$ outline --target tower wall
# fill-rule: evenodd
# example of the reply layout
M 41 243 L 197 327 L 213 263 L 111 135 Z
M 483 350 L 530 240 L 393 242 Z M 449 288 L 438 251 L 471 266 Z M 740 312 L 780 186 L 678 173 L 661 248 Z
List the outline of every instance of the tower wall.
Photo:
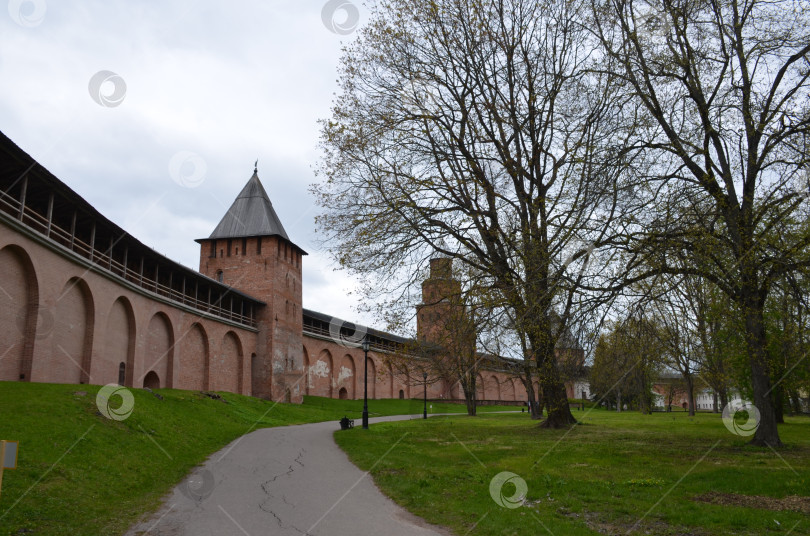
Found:
M 303 371 L 302 254 L 300 250 L 288 241 L 278 236 L 208 240 L 201 240 L 200 272 L 266 303 L 257 316 L 259 328 L 256 361 L 252 366 L 252 395 L 264 398 L 300 402 L 304 388 L 300 380 Z
M 451 331 L 454 318 L 459 316 L 458 306 L 447 299 L 459 299 L 461 289 L 460 282 L 453 278 L 452 269 L 452 258 L 435 258 L 430 260 L 430 275 L 422 284 L 422 301 L 417 310 L 417 335 L 420 340 L 444 346 Z

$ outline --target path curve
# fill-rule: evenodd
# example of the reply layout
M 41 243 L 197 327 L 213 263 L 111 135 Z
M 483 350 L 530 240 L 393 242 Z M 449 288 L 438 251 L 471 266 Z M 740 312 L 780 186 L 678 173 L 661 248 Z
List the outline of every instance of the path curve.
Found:
M 241 437 L 210 457 L 207 462 L 167 496 L 161 509 L 150 518 L 131 527 L 125 536 L 256 536 L 269 534 L 283 536 L 447 536 L 449 532 L 427 523 L 398 506 L 380 492 L 369 475 L 357 468 L 336 444 L 332 435 L 339 426 L 336 421 L 260 429 Z M 413 418 L 407 415 L 371 419 L 370 423 Z

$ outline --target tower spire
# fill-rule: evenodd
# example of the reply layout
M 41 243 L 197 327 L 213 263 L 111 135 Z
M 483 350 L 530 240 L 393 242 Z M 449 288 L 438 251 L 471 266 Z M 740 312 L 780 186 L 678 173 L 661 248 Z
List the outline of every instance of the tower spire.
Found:
M 257 174 L 258 160 L 257 158 L 254 165 L 254 174 Z

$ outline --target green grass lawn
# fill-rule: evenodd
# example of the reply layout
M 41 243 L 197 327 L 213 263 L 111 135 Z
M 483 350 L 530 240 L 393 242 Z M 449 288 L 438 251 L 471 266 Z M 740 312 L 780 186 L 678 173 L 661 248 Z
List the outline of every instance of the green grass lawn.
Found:
M 778 534 L 810 535 L 810 418 L 789 418 L 779 431 L 786 448 L 777 451 L 747 446 L 747 439 L 729 433 L 719 415 L 703 413 L 691 418 L 686 413 L 643 415 L 634 412 L 616 413 L 599 409 L 575 414 L 583 423 L 568 430 L 542 430 L 524 415 L 486 415 L 473 418 L 459 416 L 376 424 L 366 431 L 357 429 L 334 434 L 339 444 L 361 468 L 370 470 L 379 487 L 405 508 L 431 522 L 449 527 L 458 535 L 585 535 L 589 534 L 744 535 Z M 527 483 L 526 501 L 517 501 L 514 508 L 500 507 L 489 494 L 492 478 L 504 471 L 515 473 Z M 515 495 L 515 479 L 501 487 L 504 498 Z M 701 496 L 715 504 L 696 499 Z
M 360 418 L 363 401 L 333 400 L 307 396 L 304 405 L 280 404 L 222 392 L 224 401 L 209 398 L 198 392 L 163 389 L 158 391 L 163 400 L 144 390 L 132 389 L 134 407 L 129 417 L 121 421 L 110 420 L 100 414 L 96 405 L 98 386 L 0 382 L 0 439 L 19 441 L 18 469 L 5 471 L 0 496 L 0 535 L 46 534 L 51 535 L 105 535 L 121 534 L 144 513 L 158 507 L 161 497 L 211 454 L 245 433 L 256 428 L 332 420 L 342 417 Z M 370 401 L 370 413 L 382 415 L 422 413 L 421 400 Z M 434 404 L 433 412 L 465 411 L 463 406 Z M 112 397 L 113 408 L 120 404 L 120 398 Z

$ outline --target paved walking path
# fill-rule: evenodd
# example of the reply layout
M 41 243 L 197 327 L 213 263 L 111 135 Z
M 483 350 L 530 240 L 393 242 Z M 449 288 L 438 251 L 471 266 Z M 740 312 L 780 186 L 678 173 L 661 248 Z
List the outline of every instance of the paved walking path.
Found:
M 338 536 L 440 536 L 448 533 L 417 518 L 396 505 L 379 491 L 370 477 L 353 465 L 334 441 L 332 435 L 339 425 L 331 422 L 261 429 L 241 437 L 214 455 L 187 481 L 178 486 L 167 498 L 162 509 L 151 518 L 132 527 L 126 536 L 230 536 L 289 535 Z M 373 418 L 372 422 L 410 419 L 410 416 Z

